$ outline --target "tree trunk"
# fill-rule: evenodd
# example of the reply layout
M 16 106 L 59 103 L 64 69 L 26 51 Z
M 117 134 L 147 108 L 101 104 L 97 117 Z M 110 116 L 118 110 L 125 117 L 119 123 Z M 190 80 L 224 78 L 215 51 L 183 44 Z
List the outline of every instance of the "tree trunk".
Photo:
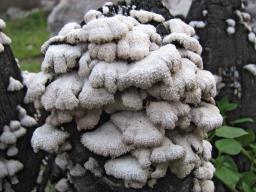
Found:
M 204 62 L 205 68 L 213 73 L 222 77 L 225 84 L 225 86 L 221 91 L 218 97 L 228 96 L 232 102 L 236 102 L 241 104 L 240 108 L 234 113 L 232 113 L 232 118 L 235 118 L 243 116 L 250 117 L 255 119 L 255 113 L 251 113 L 256 108 L 256 104 L 250 98 L 256 93 L 251 83 L 251 77 L 247 77 L 248 73 L 243 73 L 243 67 L 248 64 L 252 63 L 256 63 L 256 53 L 254 48 L 254 44 L 248 41 L 248 34 L 249 32 L 240 20 L 236 13 L 236 10 L 242 10 L 241 5 L 242 4 L 241 0 L 198 0 L 193 2 L 189 13 L 186 19 L 187 23 L 194 20 L 202 20 L 206 22 L 206 27 L 202 29 L 198 29 L 197 33 L 200 37 L 199 41 L 203 47 L 203 52 L 202 56 Z M 234 19 L 236 22 L 235 28 L 236 32 L 232 35 L 228 35 L 227 30 L 227 25 L 226 20 L 230 18 Z M 207 10 L 209 14 L 205 17 L 202 16 L 202 11 Z M 253 123 L 248 124 L 248 127 L 256 127 L 256 121 Z M 247 86 L 251 85 L 250 88 Z
M 4 52 L 0 53 L 0 115 L 0 135 L 3 131 L 3 126 L 8 125 L 11 120 L 18 120 L 18 113 L 16 109 L 17 106 L 20 105 L 26 109 L 28 114 L 32 116 L 35 112 L 32 106 L 24 105 L 23 100 L 26 90 L 25 88 L 19 91 L 12 92 L 6 91 L 9 84 L 9 78 L 12 77 L 22 82 L 21 72 L 18 66 L 12 53 L 11 49 L 8 45 L 4 45 Z M 16 144 L 19 152 L 16 156 L 12 157 L 7 157 L 6 150 L 0 150 L 0 157 L 7 159 L 15 159 L 21 162 L 24 166 L 23 170 L 18 173 L 19 183 L 11 187 L 17 192 L 27 192 L 32 191 L 36 184 L 36 180 L 40 166 L 42 158 L 42 153 L 38 154 L 35 154 L 30 144 L 30 140 L 35 127 L 30 127 L 32 128 L 27 128 L 27 132 L 25 136 L 19 138 Z

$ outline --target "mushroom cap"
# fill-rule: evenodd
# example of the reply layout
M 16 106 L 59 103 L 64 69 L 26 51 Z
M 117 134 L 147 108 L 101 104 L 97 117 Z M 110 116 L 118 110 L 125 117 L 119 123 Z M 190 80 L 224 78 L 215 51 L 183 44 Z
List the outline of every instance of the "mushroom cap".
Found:
M 134 112 L 124 111 L 126 112 L 121 112 L 111 115 L 111 119 L 114 124 L 118 127 L 119 127 L 123 134 L 122 133 L 123 142 L 127 144 L 131 144 L 136 146 L 139 147 L 152 147 L 160 145 L 161 142 L 163 138 L 163 135 L 160 130 L 153 125 L 143 112 Z
M 17 140 L 17 138 L 14 133 L 13 133 L 9 131 L 4 131 L 0 137 L 0 141 L 5 144 L 9 145 L 10 144 L 15 144 Z
M 162 145 L 153 149 L 151 154 L 150 159 L 153 163 L 162 163 L 179 159 L 183 157 L 184 157 L 186 152 L 182 146 L 176 145 L 171 142 L 167 137 L 165 137 L 162 143 Z
M 0 180 L 1 180 L 7 176 L 8 176 L 8 170 L 6 165 L 5 162 L 4 163 L 1 159 L 0 161 Z
M 18 91 L 22 89 L 23 88 L 23 84 L 19 81 L 10 76 L 9 80 L 9 84 L 7 90 L 8 91 L 12 91 L 10 92 L 14 91 Z
M 9 126 L 11 131 L 15 131 L 19 129 L 21 125 L 19 121 L 15 120 L 11 120 L 13 121 L 10 121 Z
M 56 183 L 55 188 L 58 192 L 64 192 L 68 191 L 69 188 L 68 181 L 66 178 L 63 178 L 61 179 Z
M 221 126 L 223 122 L 223 119 L 218 108 L 217 107 L 213 105 L 208 103 L 203 102 L 197 107 L 192 109 L 192 122 L 198 127 L 208 132 L 209 131 L 217 128 Z
M 10 177 L 14 176 L 16 173 L 23 169 L 23 167 L 24 167 L 22 163 L 16 160 L 8 160 L 7 159 L 6 164 L 8 171 L 8 173 Z
M 44 150 L 48 152 L 57 152 L 61 144 L 63 144 L 65 141 L 69 136 L 69 134 L 63 131 L 57 129 L 51 125 L 47 124 L 44 124 L 44 125 L 36 129 L 33 134 L 31 141 L 32 146 L 35 152 L 36 152 L 41 149 L 42 150 Z
M 183 33 L 173 33 L 169 35 L 168 34 L 165 38 L 164 36 L 163 42 L 164 44 L 168 44 L 176 42 L 180 44 L 183 47 L 200 55 L 201 55 L 202 51 L 202 48 L 198 40 Z
M 71 173 L 69 174 L 75 177 L 83 176 L 85 174 L 85 170 L 80 164 L 76 164 L 75 166 L 71 168 L 69 172 Z
M 126 145 L 122 140 L 122 134 L 120 130 L 111 122 L 107 122 L 96 129 L 90 132 L 87 132 L 82 136 L 81 141 L 82 144 L 91 151 L 99 155 L 106 156 L 117 157 L 129 151 L 134 147 L 130 145 Z
M 144 183 L 146 182 L 149 175 L 149 171 L 146 169 L 142 169 L 138 161 L 134 157 L 130 156 L 125 156 L 107 161 L 104 167 L 106 171 L 106 174 L 111 175 L 112 175 L 117 178 L 122 179 L 126 181 L 135 181 Z

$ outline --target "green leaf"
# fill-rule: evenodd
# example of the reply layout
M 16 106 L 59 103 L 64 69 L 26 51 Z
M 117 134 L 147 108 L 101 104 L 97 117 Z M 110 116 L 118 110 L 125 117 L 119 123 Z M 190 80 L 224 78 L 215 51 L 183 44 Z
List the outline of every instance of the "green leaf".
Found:
M 221 128 L 217 129 L 215 134 L 220 137 L 227 138 L 237 138 L 248 134 L 248 132 L 247 132 L 241 128 L 228 126 L 222 126 Z
M 253 191 L 250 186 L 245 183 L 242 183 L 242 190 L 245 192 L 253 192 Z
M 235 191 L 236 186 L 240 178 L 240 176 L 238 172 L 235 172 L 223 166 L 224 167 L 217 168 L 215 174 L 216 177 L 226 185 L 226 186 L 234 191 Z
M 246 132 L 247 130 L 248 134 L 240 137 L 236 139 L 244 146 L 247 146 L 253 143 L 254 143 L 255 139 L 255 134 L 253 130 L 254 129 L 247 129 Z
M 238 170 L 237 166 L 232 157 L 230 156 L 224 155 L 219 156 L 216 160 L 215 158 L 214 163 L 215 167 L 220 167 L 224 166 L 229 169 L 235 172 L 239 171 Z
M 239 181 L 240 184 L 245 183 L 249 186 L 253 186 L 256 182 L 256 174 L 252 172 L 245 172 L 243 173 L 242 174 L 242 175 Z
M 224 115 L 228 112 L 233 111 L 239 106 L 238 104 L 229 102 L 228 98 L 227 97 L 223 97 L 220 101 L 217 102 L 217 104 L 222 115 Z
M 225 153 L 231 155 L 236 155 L 240 153 L 242 148 L 241 144 L 237 141 L 233 139 L 219 139 L 221 140 L 217 140 L 215 143 L 216 148 L 220 151 L 218 152 Z
M 251 149 L 253 149 L 254 152 L 256 152 L 256 143 L 251 144 L 249 145 Z
M 240 118 L 238 119 L 237 119 L 233 121 L 232 121 L 229 123 L 233 125 L 238 124 L 247 123 L 255 121 L 251 118 Z

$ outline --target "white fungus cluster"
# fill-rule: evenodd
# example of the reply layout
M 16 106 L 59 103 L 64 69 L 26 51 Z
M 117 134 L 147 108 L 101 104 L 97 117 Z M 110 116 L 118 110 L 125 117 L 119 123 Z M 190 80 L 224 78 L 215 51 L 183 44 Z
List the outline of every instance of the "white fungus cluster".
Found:
M 0 135 L 0 150 L 6 152 L 6 156 L 9 158 L 15 158 L 19 151 L 16 145 L 16 142 L 17 144 L 19 138 L 23 137 L 27 132 L 27 128 L 31 128 L 37 124 L 37 122 L 33 117 L 29 116 L 24 108 L 20 106 L 17 106 L 18 118 L 20 120 L 13 120 L 8 123 L 10 124 L 3 127 L 3 131 Z M 9 160 L 7 160 L 3 157 L 4 158 L 0 158 L 0 192 L 1 190 L 4 179 L 8 178 L 9 176 L 11 179 L 11 184 L 16 184 L 19 182 L 16 176 L 16 172 L 17 174 L 23 168 L 23 164 L 17 160 L 13 159 Z M 5 184 L 9 182 L 4 182 Z M 7 190 L 5 186 L 4 188 L 6 190 Z
M 4 51 L 4 45 L 8 45 L 11 44 L 11 40 L 3 31 L 6 26 L 6 24 L 0 17 L 0 53 Z
M 61 128 L 63 124 L 74 121 L 81 132 L 81 142 L 84 146 L 95 154 L 109 158 L 105 163 L 105 167 L 100 166 L 94 158 L 90 158 L 84 165 L 85 169 L 91 171 L 94 175 L 99 177 L 104 173 L 123 180 L 126 187 L 130 188 L 141 188 L 147 184 L 151 186 L 160 178 L 165 176 L 168 169 L 180 178 L 184 178 L 194 170 L 195 181 L 198 191 L 215 191 L 211 179 L 215 170 L 209 161 L 211 157 L 211 144 L 204 139 L 207 132 L 216 128 L 222 124 L 222 118 L 218 109 L 214 104 L 214 97 L 216 93 L 216 85 L 214 77 L 211 73 L 203 69 L 203 65 L 201 57 L 202 47 L 194 37 L 195 29 L 177 18 L 165 22 L 161 15 L 140 10 L 132 10 L 129 16 L 117 15 L 110 17 L 105 17 L 101 12 L 93 10 L 88 12 L 85 16 L 85 25 L 81 27 L 77 24 L 66 24 L 57 37 L 53 37 L 43 45 L 42 50 L 46 55 L 42 65 L 42 72 L 33 75 L 33 80 L 28 87 L 28 91 L 25 101 L 34 103 L 50 113 L 44 125 L 36 130 L 32 138 L 32 145 L 36 151 L 41 149 L 50 152 L 64 153 L 61 149 L 68 139 L 69 135 Z M 164 24 L 169 34 L 161 37 L 154 26 L 146 23 L 152 20 Z M 68 164 L 67 158 L 63 154 L 57 158 L 57 164 L 64 169 Z M 107 122 L 99 123 L 102 116 L 107 114 L 110 118 Z M 66 183 L 62 180 L 58 185 Z M 76 170 L 82 170 L 76 166 Z
M 234 34 L 236 30 L 235 29 L 236 23 L 234 19 L 229 18 L 229 19 L 226 20 L 227 26 L 226 32 L 227 30 L 228 35 L 230 35 Z
M 16 159 L 19 152 L 18 146 L 17 144 L 18 140 L 25 136 L 27 132 L 27 129 L 29 129 L 36 125 L 37 125 L 37 121 L 32 117 L 28 115 L 26 109 L 19 105 L 17 105 L 16 108 L 17 115 L 17 119 L 14 119 L 2 127 L 0 135 L 0 150 L 1 154 L 3 154 L 0 158 L 0 191 L 13 191 L 12 186 L 20 183 L 16 175 L 19 172 L 23 169 L 23 164 Z M 5 22 L 0 19 L 0 52 L 4 51 L 4 45 L 7 45 L 11 43 L 11 39 L 5 35 L 2 31 L 6 26 Z M 20 81 L 15 79 L 14 77 L 10 76 L 9 79 L 9 83 L 6 89 L 8 92 L 21 91 L 24 86 Z

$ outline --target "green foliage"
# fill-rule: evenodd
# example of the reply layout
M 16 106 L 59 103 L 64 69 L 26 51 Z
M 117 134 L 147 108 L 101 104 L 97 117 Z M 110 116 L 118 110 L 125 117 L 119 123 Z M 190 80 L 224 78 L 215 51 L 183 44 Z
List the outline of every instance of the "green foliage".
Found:
M 12 40 L 11 46 L 15 56 L 17 58 L 20 60 L 21 68 L 23 70 L 27 70 L 33 72 L 38 72 L 40 69 L 39 65 L 42 61 L 37 58 L 41 57 L 41 45 L 47 40 L 49 35 L 47 31 L 47 18 L 45 13 L 41 11 L 35 11 L 28 16 L 24 18 L 11 21 L 6 20 L 7 26 L 5 31 Z
M 256 153 L 256 147 L 255 134 L 253 129 L 245 129 L 236 126 L 246 123 L 253 122 L 253 119 L 249 118 L 241 118 L 228 122 L 227 117 L 228 113 L 233 111 L 237 109 L 240 105 L 233 103 L 229 102 L 227 98 L 225 97 L 217 103 L 222 115 L 224 119 L 224 125 L 218 129 L 208 134 L 211 141 L 215 141 L 215 145 L 217 152 L 217 157 L 213 161 L 216 168 L 215 177 L 219 180 L 232 192 L 256 192 Z M 234 158 L 238 156 L 243 156 L 248 159 L 248 161 L 251 165 L 250 170 L 243 171 L 239 171 L 238 167 Z

